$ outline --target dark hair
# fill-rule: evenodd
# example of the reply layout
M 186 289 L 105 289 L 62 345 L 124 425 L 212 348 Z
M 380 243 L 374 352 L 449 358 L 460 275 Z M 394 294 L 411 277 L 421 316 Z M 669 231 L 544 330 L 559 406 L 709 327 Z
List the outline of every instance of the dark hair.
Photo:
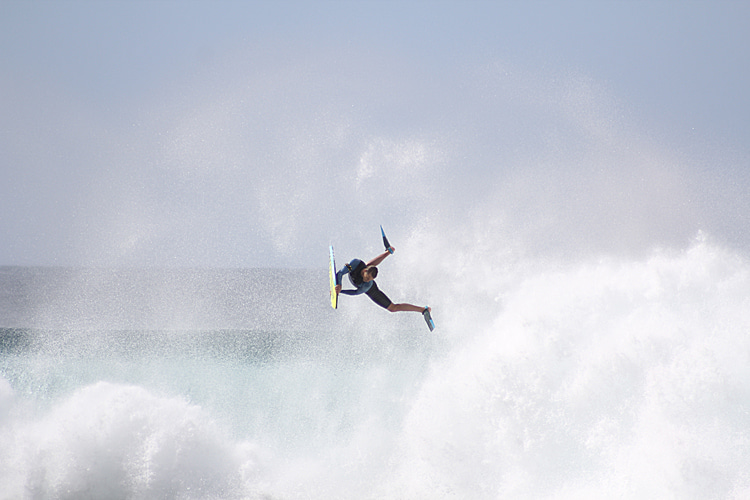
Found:
M 362 271 L 367 271 L 372 277 L 373 279 L 377 277 L 378 273 L 378 268 L 375 266 L 368 266 Z

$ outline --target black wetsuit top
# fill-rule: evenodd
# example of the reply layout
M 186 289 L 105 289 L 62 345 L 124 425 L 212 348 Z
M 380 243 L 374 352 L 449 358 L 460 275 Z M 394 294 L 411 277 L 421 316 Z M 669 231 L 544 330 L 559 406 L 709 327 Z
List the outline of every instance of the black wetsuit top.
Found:
M 344 274 L 348 273 L 350 281 L 356 288 L 355 290 L 342 290 L 341 293 L 348 295 L 358 295 L 364 293 L 368 295 L 375 303 L 382 307 L 387 309 L 392 303 L 390 299 L 379 289 L 375 281 L 364 282 L 362 276 L 362 272 L 366 267 L 366 263 L 358 259 L 353 259 L 350 263 L 344 266 L 336 275 L 336 284 L 340 285 Z

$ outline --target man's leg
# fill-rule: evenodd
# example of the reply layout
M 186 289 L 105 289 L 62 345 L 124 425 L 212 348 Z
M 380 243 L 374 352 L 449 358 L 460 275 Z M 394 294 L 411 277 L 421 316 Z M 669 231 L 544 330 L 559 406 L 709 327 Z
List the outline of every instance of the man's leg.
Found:
M 430 309 L 423 306 L 418 306 L 406 303 L 395 304 L 391 303 L 387 308 L 388 311 L 393 312 L 417 312 L 422 313 L 426 309 Z
M 402 312 L 406 311 L 411 312 L 417 312 L 422 313 L 426 309 L 430 309 L 423 306 L 417 306 L 407 303 L 393 304 L 390 300 L 377 286 L 377 284 L 373 281 L 370 290 L 368 290 L 367 294 L 375 303 L 391 312 Z

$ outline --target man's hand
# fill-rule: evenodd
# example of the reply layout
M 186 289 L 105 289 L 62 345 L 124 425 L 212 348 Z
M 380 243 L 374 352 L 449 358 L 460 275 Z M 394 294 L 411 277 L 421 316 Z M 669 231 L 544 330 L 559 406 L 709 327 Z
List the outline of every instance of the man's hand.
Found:
M 340 294 L 342 287 L 342 285 L 336 285 L 335 287 L 335 291 L 337 295 Z

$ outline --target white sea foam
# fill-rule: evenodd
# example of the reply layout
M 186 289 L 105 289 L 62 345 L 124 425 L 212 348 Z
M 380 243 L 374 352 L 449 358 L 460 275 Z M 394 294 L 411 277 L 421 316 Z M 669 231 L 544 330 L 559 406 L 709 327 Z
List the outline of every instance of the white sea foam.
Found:
M 646 498 L 699 497 L 744 498 L 750 491 L 746 465 L 750 460 L 750 312 L 750 266 L 744 258 L 701 238 L 684 251 L 657 251 L 643 259 L 612 258 L 571 263 L 516 260 L 502 276 L 486 278 L 482 286 L 465 290 L 464 301 L 495 306 L 482 312 L 436 293 L 438 330 L 429 335 L 418 317 L 392 315 L 349 302 L 333 322 L 337 335 L 307 338 L 307 348 L 264 358 L 228 358 L 226 345 L 211 355 L 192 358 L 193 343 L 172 352 L 163 346 L 150 354 L 146 344 L 123 348 L 139 356 L 109 358 L 100 350 L 70 361 L 70 348 L 42 363 L 29 351 L 25 374 L 22 359 L 4 360 L 7 376 L 0 389 L 0 478 L 7 487 L 2 497 L 93 498 Z M 346 329 L 346 307 L 398 325 L 404 330 L 373 329 L 372 322 Z M 76 390 L 54 390 L 55 382 L 80 376 L 80 366 L 105 359 L 87 373 Z M 326 353 L 309 351 L 316 338 L 326 346 Z M 92 379 L 129 379 L 131 383 L 87 382 Z M 425 292 L 417 276 L 414 293 Z
M 404 498 L 444 497 L 499 498 L 677 498 L 694 497 L 742 498 L 750 487 L 745 465 L 750 458 L 747 426 L 750 422 L 749 314 L 750 270 L 746 261 L 705 242 L 699 242 L 683 253 L 658 252 L 644 261 L 609 260 L 565 266 L 541 267 L 505 292 L 504 305 L 491 326 L 479 332 L 465 331 L 465 346 L 460 341 L 445 359 L 434 365 L 404 422 L 397 470 L 390 494 Z
M 244 498 L 253 491 L 245 486 L 258 472 L 252 448 L 245 444 L 230 441 L 203 410 L 178 398 L 158 397 L 139 387 L 118 385 L 100 382 L 77 391 L 68 398 L 52 406 L 45 415 L 30 418 L 26 415 L 16 414 L 15 420 L 2 428 L 2 442 L 3 498 Z

